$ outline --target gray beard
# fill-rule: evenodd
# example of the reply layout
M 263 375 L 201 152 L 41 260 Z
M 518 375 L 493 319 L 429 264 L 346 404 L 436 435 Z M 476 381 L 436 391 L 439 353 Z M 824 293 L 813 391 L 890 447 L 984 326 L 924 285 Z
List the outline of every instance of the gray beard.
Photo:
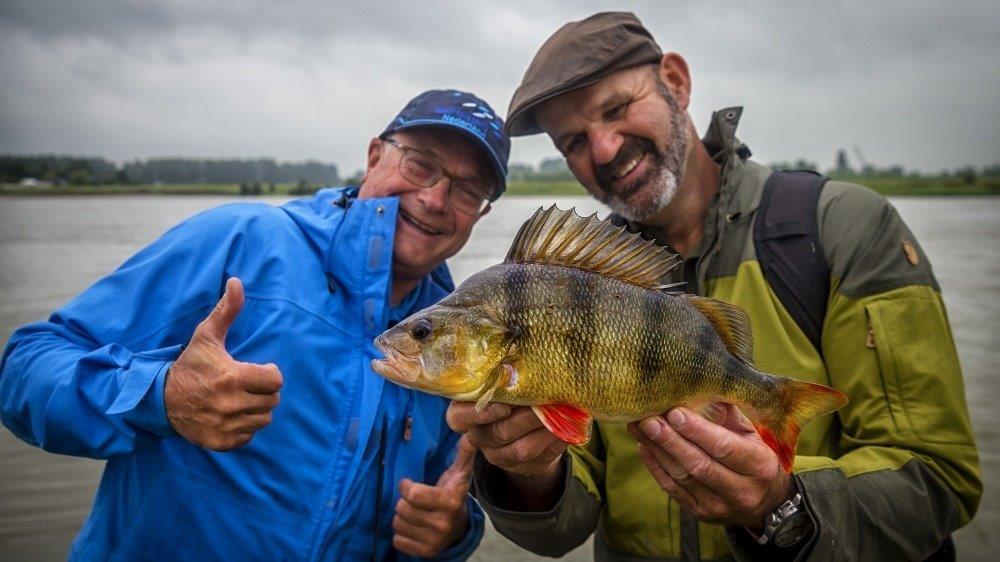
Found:
M 644 197 L 638 201 L 634 197 L 627 200 L 612 198 L 606 202 L 614 212 L 631 222 L 640 222 L 654 215 L 667 206 L 672 200 L 677 191 L 678 183 L 677 176 L 665 166 L 660 166 L 654 172 L 654 177 L 650 180 L 651 188 L 650 197 Z
M 670 203 L 675 195 L 684 172 L 689 141 L 686 113 L 681 110 L 676 101 L 661 81 L 657 87 L 671 111 L 670 126 L 670 135 L 671 141 L 665 152 L 656 158 L 646 194 L 638 198 L 634 195 L 624 200 L 613 195 L 604 202 L 616 213 L 631 222 L 641 222 L 658 213 Z

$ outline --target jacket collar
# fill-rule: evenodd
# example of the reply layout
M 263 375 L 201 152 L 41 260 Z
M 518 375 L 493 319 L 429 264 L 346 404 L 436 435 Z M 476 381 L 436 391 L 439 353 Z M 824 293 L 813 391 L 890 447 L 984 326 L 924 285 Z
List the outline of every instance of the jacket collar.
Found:
M 740 105 L 721 109 L 713 113 L 707 130 L 702 142 L 715 162 L 721 166 L 719 193 L 713 208 L 718 210 L 729 216 L 736 216 L 753 212 L 759 203 L 760 195 L 755 187 L 760 167 L 747 161 L 751 154 L 749 147 L 737 138 L 736 133 L 743 110 Z
M 328 276 L 340 286 L 352 293 L 363 293 L 365 297 L 375 299 L 379 304 L 379 309 L 388 309 L 394 238 L 399 202 L 398 197 L 387 197 L 358 199 L 358 187 L 324 188 L 312 197 L 290 201 L 282 207 L 295 222 L 322 259 Z M 442 263 L 425 278 L 416 289 L 421 294 L 416 300 L 416 306 L 422 306 L 441 298 L 453 290 L 454 285 L 446 265 Z

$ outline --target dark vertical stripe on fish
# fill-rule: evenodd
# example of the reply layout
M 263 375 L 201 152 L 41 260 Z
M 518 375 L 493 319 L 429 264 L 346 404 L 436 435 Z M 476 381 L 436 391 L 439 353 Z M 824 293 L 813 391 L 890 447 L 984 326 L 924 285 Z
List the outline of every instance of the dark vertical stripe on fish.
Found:
M 510 316 L 509 320 L 514 330 L 522 341 L 529 337 L 529 328 L 527 322 L 527 304 L 528 274 L 525 267 L 518 265 L 513 265 L 503 279 L 502 288 Z
M 641 304 L 642 330 L 638 353 L 637 364 L 640 384 L 652 384 L 663 367 L 662 361 L 664 357 L 660 344 L 659 334 L 663 331 L 664 327 L 660 320 L 660 314 L 663 304 L 659 294 L 653 291 L 647 290 L 643 292 Z
M 734 355 L 729 355 L 725 361 L 722 371 L 721 392 L 726 393 L 733 392 L 737 389 L 740 382 L 744 381 L 748 378 L 747 367 L 746 363 Z
M 592 301 L 594 297 L 589 281 L 593 276 L 573 270 L 568 283 L 571 328 L 564 336 L 567 353 L 567 367 L 578 387 L 582 388 L 587 384 L 590 366 L 593 343 L 598 336 L 597 329 L 597 322 L 592 305 Z
M 712 350 L 716 347 L 719 337 L 715 329 L 709 322 L 705 321 L 698 332 L 698 335 L 694 346 L 690 374 L 693 376 L 689 383 L 691 388 L 697 388 L 700 382 L 704 382 L 710 379 L 703 376 L 708 370 L 708 365 Z

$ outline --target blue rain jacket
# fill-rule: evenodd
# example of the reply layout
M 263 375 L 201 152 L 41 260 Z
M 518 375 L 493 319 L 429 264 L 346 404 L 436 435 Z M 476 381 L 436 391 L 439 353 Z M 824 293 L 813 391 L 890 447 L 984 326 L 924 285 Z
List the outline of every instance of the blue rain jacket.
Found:
M 292 201 L 282 207 L 243 202 L 208 210 L 181 223 L 53 314 L 48 321 L 27 325 L 13 334 L 4 353 L 0 375 L 0 419 L 17 437 L 51 452 L 108 459 L 93 508 L 72 547 L 70 560 L 343 560 L 371 547 L 369 558 L 408 558 L 392 549 L 392 523 L 401 478 L 433 484 L 453 459 L 458 436 L 445 425 L 446 400 L 398 387 L 370 371 L 370 360 L 378 354 L 371 340 L 389 326 L 391 312 L 400 317 L 438 301 L 454 287 L 444 264 L 422 281 L 402 310 L 389 311 L 390 277 L 398 198 L 356 199 L 357 189 L 324 189 L 311 198 Z M 167 370 L 197 326 L 218 301 L 228 277 L 237 276 L 245 283 L 246 303 L 227 336 L 226 347 L 238 361 L 277 364 L 284 376 L 280 405 L 273 411 L 273 422 L 240 449 L 219 454 L 191 444 L 174 432 L 166 417 L 162 392 Z M 483 511 L 469 497 L 470 528 L 460 543 L 441 553 L 440 559 L 465 559 L 479 543 L 483 532 Z

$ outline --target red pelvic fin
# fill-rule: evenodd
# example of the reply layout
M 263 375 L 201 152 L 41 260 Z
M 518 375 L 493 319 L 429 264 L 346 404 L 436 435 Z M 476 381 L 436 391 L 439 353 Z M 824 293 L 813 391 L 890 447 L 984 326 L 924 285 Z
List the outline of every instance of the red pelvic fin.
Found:
M 575 445 L 583 444 L 589 441 L 591 428 L 591 416 L 583 410 L 576 407 L 564 404 L 547 404 L 532 407 L 537 416 L 546 428 L 562 440 Z

